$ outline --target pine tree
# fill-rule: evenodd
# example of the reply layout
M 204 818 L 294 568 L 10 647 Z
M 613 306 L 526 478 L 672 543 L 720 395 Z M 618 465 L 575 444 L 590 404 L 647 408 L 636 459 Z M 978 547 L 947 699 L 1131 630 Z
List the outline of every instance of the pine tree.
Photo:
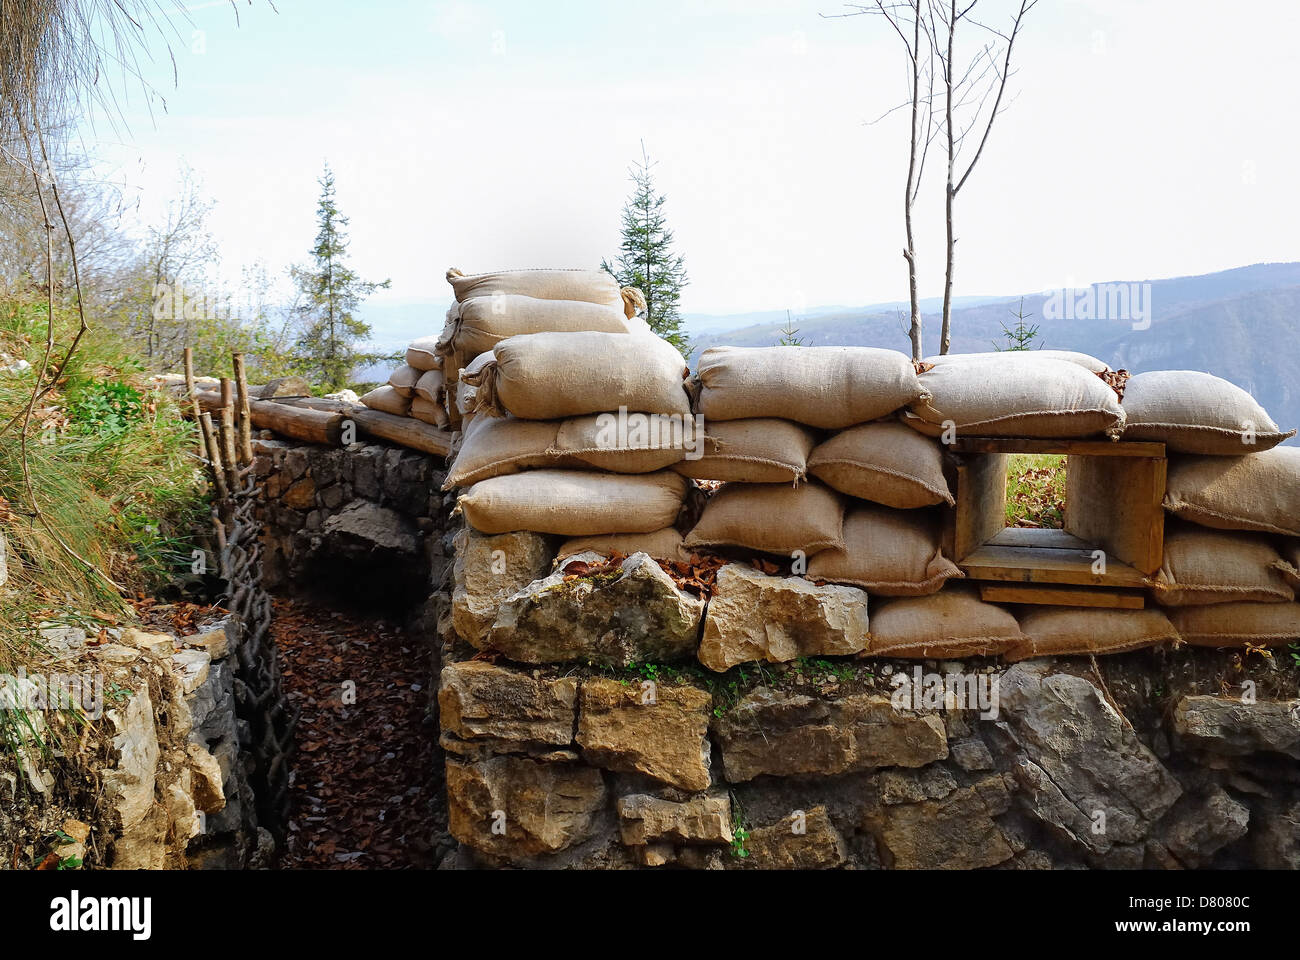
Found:
M 1035 349 L 1033 342 L 1039 337 L 1039 326 L 1035 324 L 1027 324 L 1026 320 L 1033 315 L 1024 313 L 1024 301 L 1023 296 L 1020 301 L 1019 311 L 1010 313 L 1017 321 L 1014 327 L 1008 327 L 1005 322 L 1001 322 L 1005 340 L 1005 345 L 992 342 L 995 349 L 1000 352 L 1014 352 Z
M 643 145 L 643 159 L 629 171 L 634 188 L 622 214 L 622 241 L 619 255 L 613 264 L 604 260 L 601 266 L 623 286 L 637 287 L 644 293 L 647 304 L 647 323 L 654 332 L 674 345 L 684 354 L 689 353 L 689 343 L 679 311 L 681 290 L 689 283 L 683 257 L 673 252 L 674 235 L 667 225 L 663 209 L 666 198 L 655 190 L 652 174 L 653 165 Z
M 781 336 L 778 345 L 783 346 L 805 346 L 805 339 L 800 334 L 799 329 L 795 327 L 791 312 L 787 310 L 787 318 L 786 323 L 781 332 Z
M 375 290 L 388 288 L 391 281 L 373 282 L 362 280 L 346 262 L 348 240 L 345 230 L 349 222 L 336 206 L 334 177 L 327 163 L 320 181 L 321 191 L 317 214 L 319 228 L 312 253 L 312 266 L 294 267 L 291 272 L 300 294 L 302 325 L 297 351 L 304 374 L 332 392 L 347 387 L 352 371 L 359 365 L 380 361 L 384 356 L 360 351 L 357 345 L 371 334 L 370 326 L 353 315 L 357 306 Z

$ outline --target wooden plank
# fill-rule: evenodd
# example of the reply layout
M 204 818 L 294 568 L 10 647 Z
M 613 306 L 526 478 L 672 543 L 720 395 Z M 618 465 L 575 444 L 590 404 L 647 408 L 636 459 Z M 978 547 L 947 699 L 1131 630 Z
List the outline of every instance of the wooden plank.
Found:
M 955 496 L 956 500 L 949 537 L 950 555 L 954 561 L 958 562 L 1005 529 L 1006 503 L 1007 459 L 1005 455 L 994 454 L 970 458 L 958 464 L 956 471 Z
M 991 539 L 987 543 L 994 546 L 1019 547 L 1035 547 L 1047 549 L 1087 550 L 1094 549 L 1087 542 L 1078 538 L 1063 530 L 1044 528 L 1006 528 Z
M 1163 561 L 1164 512 L 1162 504 L 1165 493 L 1167 462 L 1164 458 L 1119 459 L 1103 457 L 1070 457 L 1067 463 L 1065 529 L 1086 542 L 1098 545 L 1120 560 L 1147 574 L 1156 573 Z
M 1122 609 L 1144 609 L 1146 598 L 1143 592 L 1117 589 L 1027 583 L 1015 585 L 995 584 L 980 584 L 981 599 L 987 602 L 1040 605 L 1094 607 Z
M 1127 587 L 1138 588 L 1147 586 L 1149 582 L 1141 572 L 1111 556 L 1106 556 L 1105 573 L 1093 573 L 1094 559 L 1092 552 L 1049 548 L 992 546 L 984 545 L 957 563 L 970 579 L 977 580 Z
M 1089 440 L 1056 440 L 1029 438 L 957 437 L 950 448 L 955 453 L 978 454 L 1054 454 L 1070 456 L 1089 456 L 1155 458 L 1166 456 L 1165 445 L 1161 443 L 1129 441 Z

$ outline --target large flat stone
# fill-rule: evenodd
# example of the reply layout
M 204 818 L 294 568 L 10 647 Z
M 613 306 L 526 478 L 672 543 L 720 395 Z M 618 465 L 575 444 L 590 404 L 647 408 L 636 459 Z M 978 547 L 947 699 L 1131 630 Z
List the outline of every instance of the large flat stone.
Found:
M 455 560 L 453 566 L 452 622 L 456 633 L 467 642 L 481 648 L 503 600 L 529 584 L 545 576 L 551 567 L 553 556 L 546 537 L 536 533 L 518 532 L 489 537 L 464 529 L 455 537 Z
M 600 770 L 573 763 L 544 763 L 521 757 L 501 756 L 474 763 L 464 763 L 449 759 L 446 765 L 446 783 L 450 832 L 458 841 L 480 852 L 510 860 L 521 860 L 559 851 L 588 838 L 607 794 Z
M 535 751 L 567 746 L 573 742 L 576 721 L 578 682 L 575 678 L 534 678 L 531 673 L 477 661 L 446 664 L 441 673 L 438 697 L 440 722 L 443 734 L 502 753 Z
M 749 855 L 745 862 L 748 867 L 771 870 L 809 870 L 832 869 L 842 866 L 848 861 L 847 847 L 843 838 L 831 822 L 825 807 L 819 806 L 806 811 L 795 812 L 787 819 L 772 825 L 753 829 L 746 845 Z
M 1259 752 L 1278 752 L 1300 760 L 1300 700 L 1243 702 L 1237 699 L 1200 695 L 1183 697 L 1174 708 L 1174 730 L 1186 744 L 1217 754 L 1239 756 Z
M 662 568 L 646 554 L 635 554 L 609 573 L 578 577 L 566 576 L 563 569 L 516 592 L 503 601 L 484 645 L 524 663 L 551 663 L 577 660 L 606 665 L 627 666 L 639 662 L 678 659 L 695 655 L 705 602 L 680 590 Z
M 1027 804 L 1030 814 L 1093 853 L 1104 854 L 1117 846 L 1144 842 L 1152 826 L 1180 798 L 1182 788 L 1088 678 L 1065 672 L 1052 672 L 1056 662 L 1040 660 L 1016 664 L 1000 678 L 1000 730 L 1006 732 L 1020 755 L 1013 769 L 1031 802 Z
M 919 767 L 948 756 L 945 726 L 940 716 L 895 709 L 884 694 L 856 694 L 837 699 L 823 699 L 761 687 L 752 691 L 714 723 L 728 782 L 744 782 L 760 775 L 832 775 L 883 767 Z
M 1011 859 L 1017 852 L 993 818 L 1009 810 L 1010 798 L 1000 776 L 992 775 L 969 787 L 953 789 L 941 796 L 925 796 L 915 802 L 891 804 L 888 799 L 868 816 L 866 826 L 875 836 L 883 859 L 895 869 L 975 869 L 993 866 Z
M 596 678 L 582 682 L 577 739 L 586 761 L 615 771 L 644 774 L 664 783 L 690 791 L 702 791 L 710 786 L 710 747 L 707 734 L 712 696 L 695 687 L 658 684 L 650 689 L 637 684 L 624 685 L 612 679 Z
M 725 845 L 732 841 L 730 798 L 724 794 L 701 796 L 678 802 L 643 794 L 634 794 L 620 798 L 616 806 L 620 822 L 620 836 L 624 845 L 635 846 L 664 843 L 716 844 Z
M 719 570 L 715 590 L 709 602 L 698 659 L 710 669 L 721 673 L 739 664 L 752 661 L 787 662 L 803 656 L 851 656 L 865 650 L 868 644 L 868 594 L 855 587 L 832 585 L 818 586 L 802 578 L 769 576 L 745 565 L 732 563 Z

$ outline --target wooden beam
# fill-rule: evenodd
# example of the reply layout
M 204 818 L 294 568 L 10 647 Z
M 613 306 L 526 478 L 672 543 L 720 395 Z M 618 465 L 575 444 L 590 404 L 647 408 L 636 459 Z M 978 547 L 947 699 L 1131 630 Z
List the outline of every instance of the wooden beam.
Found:
M 1165 444 L 1151 442 L 1092 440 L 1055 440 L 1028 438 L 958 437 L 949 448 L 953 453 L 978 454 L 1052 454 L 1072 456 L 1139 457 L 1150 458 L 1165 457 Z
M 980 598 L 986 602 L 1020 604 L 1064 606 L 1097 607 L 1121 609 L 1145 609 L 1146 595 L 1141 591 L 1090 587 L 1078 587 L 1025 583 L 1012 585 L 1002 584 L 980 584 Z
M 986 456 L 972 457 L 957 464 L 955 478 L 956 505 L 950 513 L 949 531 L 945 537 L 948 555 L 957 562 L 987 542 L 1005 528 L 1007 464 L 1006 455 L 993 454 Z
M 250 417 L 252 425 L 260 429 L 267 429 L 282 435 L 307 442 L 331 446 L 339 445 L 342 432 L 342 423 L 346 418 L 343 413 L 315 409 L 271 401 L 251 400 L 250 405 Z M 216 393 L 199 391 L 196 396 L 202 409 L 213 412 L 221 410 L 220 396 Z
M 1120 560 L 1147 574 L 1154 574 L 1163 563 L 1164 518 L 1163 501 L 1165 495 L 1167 464 L 1166 459 L 1118 459 L 1105 457 L 1084 456 L 1069 458 L 1067 466 L 1065 529 L 1088 543 L 1096 544 Z
M 1103 573 L 1094 573 L 1094 551 L 1025 546 L 1015 547 L 984 545 L 957 563 L 970 579 L 980 581 L 1002 581 L 1020 583 L 1048 583 L 1084 586 L 1105 586 L 1135 588 L 1146 588 L 1151 582 L 1139 571 L 1107 553 Z
M 361 432 L 373 438 L 380 439 L 436 456 L 445 457 L 450 454 L 452 433 L 408 417 L 401 417 L 362 407 L 353 407 L 346 416 L 357 424 Z

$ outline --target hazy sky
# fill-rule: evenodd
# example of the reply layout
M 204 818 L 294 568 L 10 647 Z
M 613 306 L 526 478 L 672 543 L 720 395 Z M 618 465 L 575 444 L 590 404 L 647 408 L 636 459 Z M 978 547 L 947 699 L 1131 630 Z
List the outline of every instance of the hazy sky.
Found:
M 906 161 L 906 114 L 866 124 L 907 94 L 898 38 L 877 18 L 823 19 L 844 5 L 804 0 L 482 0 L 275 0 L 255 0 L 235 17 L 228 2 L 196 3 L 174 41 L 178 86 L 164 55 L 147 72 L 168 104 L 151 119 L 139 94 L 128 101 L 125 136 L 96 121 L 85 142 L 152 216 L 173 190 L 180 162 L 188 162 L 217 206 L 211 222 L 228 272 L 259 258 L 276 271 L 305 258 L 313 238 L 317 179 L 327 159 L 336 171 L 339 205 L 351 220 L 353 262 L 365 277 L 393 279 L 385 301 L 444 300 L 446 267 L 594 266 L 615 252 L 629 166 L 646 140 L 691 279 L 682 304 L 687 312 L 727 313 L 831 304 L 855 305 L 906 298 L 901 203 Z M 996 126 L 984 158 L 958 202 L 957 295 L 1008 294 L 1088 282 L 1201 273 L 1259 261 L 1300 259 L 1300 200 L 1295 183 L 1300 136 L 1295 110 L 1300 4 L 1284 1 L 1230 5 L 1197 0 L 1041 0 L 1017 44 L 1015 101 Z M 942 291 L 942 165 L 933 163 L 919 220 L 922 294 Z M 981 0 L 988 21 L 1006 17 L 1007 3 Z

